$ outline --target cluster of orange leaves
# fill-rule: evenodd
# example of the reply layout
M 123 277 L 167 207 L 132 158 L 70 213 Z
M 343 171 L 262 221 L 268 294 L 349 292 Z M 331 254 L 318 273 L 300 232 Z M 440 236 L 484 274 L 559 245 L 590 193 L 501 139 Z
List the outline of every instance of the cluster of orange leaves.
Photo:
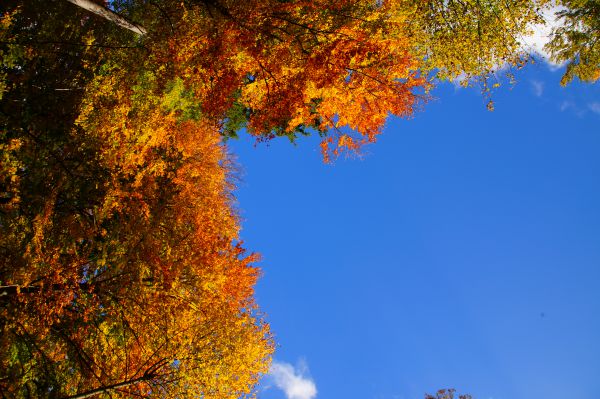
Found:
M 221 1 L 218 8 L 184 8 L 167 42 L 161 42 L 154 50 L 157 64 L 184 80 L 185 84 L 203 106 L 202 111 L 207 119 L 211 118 L 218 124 L 235 101 L 247 110 L 247 131 L 260 139 L 269 139 L 279 135 L 293 136 L 299 128 L 313 129 L 325 136 L 321 145 L 326 162 L 343 150 L 356 150 L 363 144 L 374 141 L 389 115 L 410 116 L 428 83 L 417 75 L 418 63 L 409 53 L 411 43 L 405 31 L 406 21 L 393 10 L 394 2 L 382 2 L 378 5 L 346 0 L 326 1 L 321 0 L 288 2 L 270 1 L 256 2 Z

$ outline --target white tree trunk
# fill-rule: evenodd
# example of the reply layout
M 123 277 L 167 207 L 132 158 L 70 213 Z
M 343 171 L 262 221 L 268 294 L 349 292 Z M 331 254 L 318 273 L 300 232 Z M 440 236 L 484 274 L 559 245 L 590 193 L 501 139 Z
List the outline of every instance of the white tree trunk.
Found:
M 146 29 L 139 25 L 131 22 L 127 20 L 123 17 L 112 11 L 90 0 L 66 0 L 72 3 L 89 11 L 101 16 L 106 19 L 124 28 L 128 29 L 141 36 L 145 35 L 147 33 Z

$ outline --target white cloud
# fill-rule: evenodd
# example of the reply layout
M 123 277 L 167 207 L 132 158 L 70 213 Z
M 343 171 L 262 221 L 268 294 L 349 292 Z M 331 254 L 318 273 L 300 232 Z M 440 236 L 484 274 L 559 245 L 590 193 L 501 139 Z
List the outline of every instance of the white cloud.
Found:
M 588 108 L 593 112 L 597 114 L 600 114 L 600 102 L 593 102 L 588 104 Z
M 571 101 L 565 100 L 560 105 L 560 111 L 565 111 L 572 108 L 575 108 L 575 104 Z
M 269 375 L 272 379 L 275 385 L 285 393 L 287 399 L 312 399 L 316 397 L 317 393 L 317 389 L 313 380 L 308 375 L 308 367 L 304 361 L 300 361 L 296 368 L 291 364 L 283 362 L 279 362 L 274 360 L 269 371 Z
M 559 106 L 560 111 L 568 111 L 580 118 L 584 117 L 589 111 L 600 114 L 600 103 L 596 102 L 588 103 L 586 107 L 576 103 L 576 102 L 569 100 L 564 100 Z
M 544 46 L 549 42 L 551 33 L 553 29 L 561 25 L 561 23 L 556 17 L 556 12 L 557 12 L 565 8 L 557 6 L 551 8 L 542 12 L 542 16 L 545 20 L 545 24 L 538 24 L 532 27 L 534 31 L 532 35 L 524 39 L 524 44 L 528 50 L 539 55 L 551 66 L 556 67 L 561 67 L 551 61 L 548 53 L 544 50 Z
M 544 83 L 540 81 L 534 80 L 531 81 L 531 82 L 534 95 L 537 97 L 541 97 L 543 95 L 544 89 Z

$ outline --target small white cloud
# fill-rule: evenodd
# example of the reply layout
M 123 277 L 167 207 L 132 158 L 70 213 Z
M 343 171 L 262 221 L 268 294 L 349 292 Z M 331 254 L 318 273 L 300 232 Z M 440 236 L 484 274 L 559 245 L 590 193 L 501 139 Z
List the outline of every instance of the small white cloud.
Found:
M 572 108 L 575 108 L 575 104 L 571 101 L 565 100 L 560 105 L 560 111 L 565 111 Z
M 559 106 L 560 111 L 568 111 L 573 114 L 580 118 L 584 117 L 589 111 L 600 114 L 600 103 L 595 102 L 587 104 L 587 107 L 584 107 L 574 102 L 569 100 L 564 100 Z
M 317 389 L 313 380 L 308 375 L 308 367 L 304 361 L 300 361 L 296 368 L 291 364 L 283 362 L 273 361 L 269 373 L 275 385 L 285 393 L 287 399 L 312 399 L 316 397 L 317 393 Z
M 600 102 L 593 102 L 588 104 L 588 108 L 593 112 L 597 114 L 600 114 Z
M 544 83 L 540 81 L 532 80 L 531 82 L 534 95 L 537 97 L 541 97 L 543 95 L 544 89 Z

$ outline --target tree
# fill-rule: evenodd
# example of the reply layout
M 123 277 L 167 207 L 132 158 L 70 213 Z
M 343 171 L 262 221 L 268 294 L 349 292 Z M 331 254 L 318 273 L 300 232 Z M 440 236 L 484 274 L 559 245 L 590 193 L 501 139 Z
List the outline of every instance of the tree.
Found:
M 426 394 L 424 399 L 454 399 L 454 395 L 456 391 L 455 389 L 440 389 L 433 395 Z M 468 395 L 459 395 L 459 399 L 471 399 L 471 395 L 466 394 Z
M 576 77 L 583 81 L 594 82 L 600 78 L 600 47 L 598 43 L 600 39 L 600 2 L 593 0 L 563 0 L 560 5 L 567 7 L 556 13 L 561 23 L 553 32 L 551 41 L 545 46 L 556 63 L 567 63 L 566 71 L 561 80 L 561 85 L 566 85 Z
M 104 100 L 130 102 L 135 141 L 123 130 L 107 131 L 89 116 L 93 111 L 81 108 L 88 91 L 94 92 L 93 78 L 104 75 L 118 56 L 104 51 L 144 52 L 126 41 L 127 32 L 112 32 L 67 4 L 58 3 L 52 11 L 35 4 L 22 5 L 3 17 L 5 91 L 1 102 L 1 139 L 3 160 L 0 166 L 0 280 L 6 288 L 0 300 L 0 391 L 3 397 L 88 397 L 103 394 L 129 396 L 233 398 L 251 394 L 258 377 L 267 370 L 272 346 L 270 334 L 253 301 L 252 288 L 259 272 L 252 265 L 256 257 L 246 255 L 237 240 L 238 224 L 231 206 L 231 168 L 217 130 L 199 120 L 181 120 L 173 113 L 151 101 L 132 89 L 107 94 Z M 163 132 L 170 139 L 151 143 L 143 142 L 154 132 Z M 101 116 L 120 111 L 108 104 Z M 129 46 L 125 50 L 112 45 L 115 39 Z M 90 31 L 104 39 L 96 47 Z M 144 154 L 137 154 L 139 142 L 145 143 Z

